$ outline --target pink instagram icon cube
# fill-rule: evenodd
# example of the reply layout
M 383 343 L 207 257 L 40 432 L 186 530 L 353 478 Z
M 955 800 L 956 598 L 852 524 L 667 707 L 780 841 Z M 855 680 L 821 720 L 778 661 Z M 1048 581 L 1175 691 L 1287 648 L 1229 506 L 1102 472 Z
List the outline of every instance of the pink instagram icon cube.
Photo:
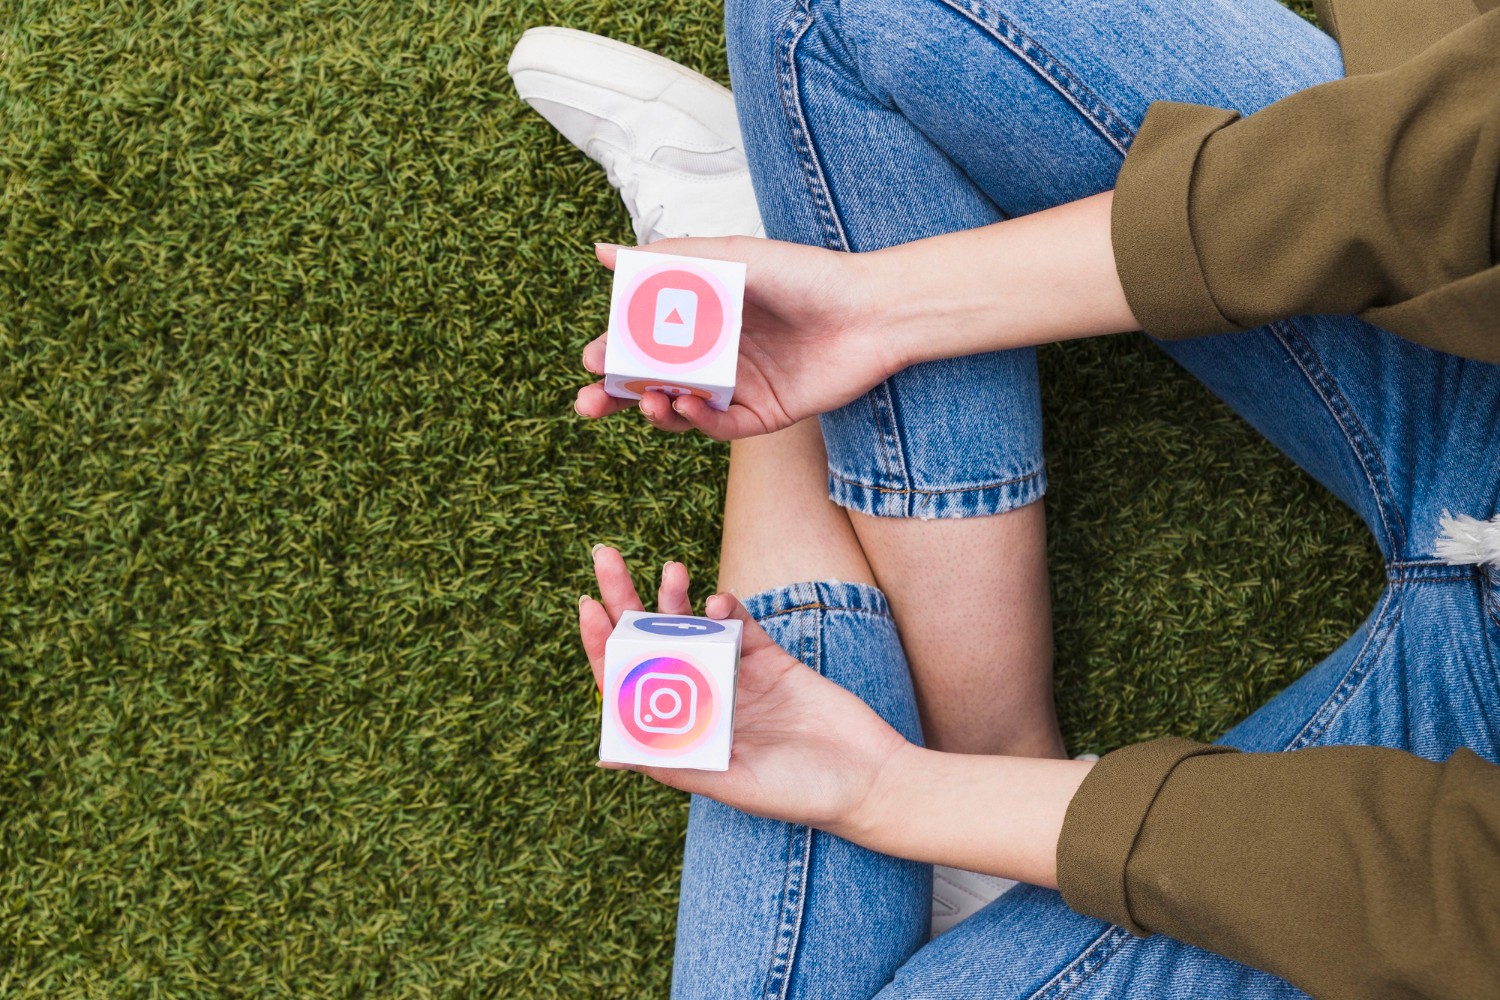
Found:
M 599 758 L 607 762 L 722 771 L 728 768 L 732 740 L 734 705 L 742 625 L 736 620 L 719 621 L 697 617 L 625 612 L 607 641 L 603 693 L 603 712 Z
M 647 391 L 660 391 L 670 396 L 697 395 L 719 410 L 727 409 L 734 390 L 746 269 L 742 263 L 624 249 L 617 252 L 605 363 L 605 389 L 610 395 L 638 400 Z

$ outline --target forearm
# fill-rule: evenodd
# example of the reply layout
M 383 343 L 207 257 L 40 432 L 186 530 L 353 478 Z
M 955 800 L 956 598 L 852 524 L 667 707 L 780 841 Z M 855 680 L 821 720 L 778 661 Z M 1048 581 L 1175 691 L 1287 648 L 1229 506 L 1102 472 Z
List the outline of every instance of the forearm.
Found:
M 909 745 L 889 759 L 865 804 L 844 828 L 835 832 L 870 849 L 894 856 L 993 874 L 1050 887 L 1057 886 L 1056 849 L 1069 802 L 1094 764 L 1084 762 L 943 753 Z
M 1111 191 L 1047 210 L 975 229 L 933 237 L 861 256 L 880 304 L 880 322 L 900 344 L 902 357 L 910 363 L 1139 329 L 1121 286 L 1111 243 Z

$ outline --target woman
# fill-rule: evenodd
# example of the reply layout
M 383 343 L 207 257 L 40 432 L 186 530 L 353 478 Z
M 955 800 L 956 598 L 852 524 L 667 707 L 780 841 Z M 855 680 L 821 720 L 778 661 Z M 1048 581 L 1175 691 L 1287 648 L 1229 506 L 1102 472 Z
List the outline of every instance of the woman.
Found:
M 681 995 L 1258 996 L 1317 996 L 1480 995 L 1495 978 L 1500 780 L 1491 764 L 1500 754 L 1500 567 L 1454 566 L 1436 557 L 1445 510 L 1492 518 L 1500 504 L 1500 340 L 1496 269 L 1500 11 L 1438 2 L 1396 24 L 1386 12 L 1324 11 L 1323 23 L 1344 26 L 1346 82 L 1335 42 L 1272 3 L 1183 5 L 794 2 L 728 4 L 731 75 L 767 236 L 779 241 L 668 241 L 655 247 L 750 265 L 737 404 L 719 415 L 695 400 L 649 395 L 639 406 L 658 427 L 745 438 L 734 448 L 720 585 L 755 597 L 711 600 L 708 613 L 759 620 L 746 634 L 734 760 L 728 772 L 648 771 L 693 793 L 674 984 Z M 1366 519 L 1388 563 L 1388 587 L 1373 615 L 1347 644 L 1222 740 L 1243 755 L 1167 740 L 1115 752 L 1098 765 L 1062 760 L 1051 715 L 1034 344 L 1145 327 L 1179 361 Z M 1064 888 L 1016 890 L 926 945 L 927 867 L 940 863 Z M 580 603 L 583 638 L 595 667 L 612 617 L 638 602 L 617 553 L 595 553 L 602 600 Z M 685 569 L 665 570 L 658 602 L 666 612 L 687 611 Z M 578 411 L 596 418 L 623 407 L 592 385 L 579 394 Z M 601 343 L 583 359 L 598 372 Z

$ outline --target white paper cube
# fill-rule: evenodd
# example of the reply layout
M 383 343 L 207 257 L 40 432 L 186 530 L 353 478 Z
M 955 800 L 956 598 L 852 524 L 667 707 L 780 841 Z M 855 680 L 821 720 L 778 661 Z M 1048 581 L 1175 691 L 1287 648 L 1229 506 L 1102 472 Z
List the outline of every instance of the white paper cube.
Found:
M 625 612 L 607 641 L 603 693 L 603 711 L 599 758 L 606 762 L 722 771 L 728 768 L 732 738 L 735 694 L 741 636 L 740 621 L 632 612 Z
M 697 395 L 719 410 L 728 408 L 735 382 L 746 270 L 742 263 L 624 249 L 617 252 L 605 362 L 605 390 L 610 395 L 638 400 L 648 390 L 674 395 Z

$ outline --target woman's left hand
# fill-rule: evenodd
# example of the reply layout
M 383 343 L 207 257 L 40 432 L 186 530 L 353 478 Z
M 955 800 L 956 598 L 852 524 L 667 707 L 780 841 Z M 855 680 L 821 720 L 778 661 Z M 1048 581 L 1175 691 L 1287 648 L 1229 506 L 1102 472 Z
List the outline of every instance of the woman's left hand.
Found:
M 815 672 L 777 646 L 733 596 L 721 594 L 708 599 L 706 613 L 709 618 L 737 618 L 744 626 L 734 720 L 733 748 L 727 772 L 655 767 L 630 767 L 668 786 L 711 797 L 748 813 L 789 822 L 810 825 L 856 840 L 875 805 L 872 800 L 883 765 L 910 744 L 855 695 Z M 580 633 L 597 684 L 602 685 L 605 643 L 622 612 L 644 609 L 622 557 L 615 549 L 597 546 L 593 560 L 603 602 L 586 596 L 579 602 Z M 668 563 L 663 569 L 657 609 L 664 614 L 691 615 L 688 572 L 681 563 Z

